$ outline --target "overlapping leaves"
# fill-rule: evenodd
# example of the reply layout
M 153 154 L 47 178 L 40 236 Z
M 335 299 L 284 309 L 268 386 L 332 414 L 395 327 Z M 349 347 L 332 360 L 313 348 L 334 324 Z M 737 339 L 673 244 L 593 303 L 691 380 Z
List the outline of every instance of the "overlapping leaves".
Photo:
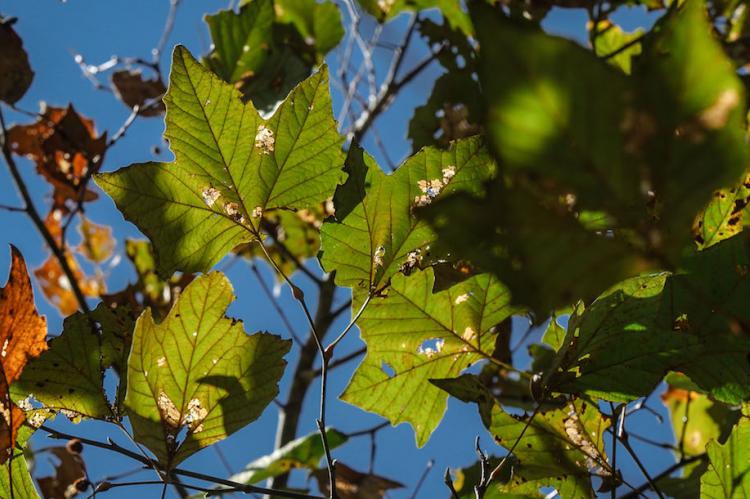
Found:
M 165 137 L 169 140 L 177 160 L 173 164 L 154 163 L 136 164 L 113 173 L 97 175 L 97 182 L 115 201 L 119 209 L 152 240 L 157 256 L 159 273 L 167 277 L 175 271 L 206 271 L 238 244 L 259 238 L 258 222 L 263 212 L 273 209 L 308 208 L 330 197 L 338 183 L 343 180 L 341 144 L 343 140 L 334 128 L 326 66 L 298 86 L 269 120 L 262 119 L 251 103 L 243 104 L 237 91 L 203 67 L 182 47 L 176 47 L 174 54 L 169 90 L 164 99 L 167 109 Z
M 486 101 L 486 129 L 503 167 L 503 182 L 495 184 L 486 198 L 475 201 L 464 195 L 431 206 L 425 215 L 437 229 L 441 241 L 488 270 L 496 272 L 514 291 L 514 300 L 531 306 L 541 317 L 578 299 L 591 299 L 616 282 L 651 267 L 677 261 L 682 249 L 688 242 L 693 218 L 717 187 L 736 182 L 746 168 L 747 148 L 744 137 L 743 89 L 732 65 L 714 39 L 700 2 L 689 2 L 665 17 L 643 42 L 643 51 L 629 77 L 576 44 L 544 34 L 534 26 L 509 19 L 492 7 L 478 3 L 471 6 L 481 48 L 479 75 Z M 709 66 L 711 78 L 701 77 Z M 456 226 L 476 229 L 458 231 Z
M 334 201 L 336 220 L 325 222 L 321 230 L 321 263 L 327 271 L 336 270 L 336 283 L 354 288 L 356 292 L 377 292 L 400 270 L 409 270 L 422 264 L 423 260 L 437 260 L 440 255 L 430 254 L 430 246 L 435 240 L 435 234 L 427 224 L 415 218 L 415 210 L 451 193 L 460 192 L 480 193 L 483 181 L 491 177 L 495 169 L 481 138 L 475 137 L 454 142 L 446 152 L 435 148 L 426 148 L 410 158 L 393 174 L 386 175 L 370 156 L 357 147 L 351 147 L 346 166 L 349 177 L 346 183 L 337 189 Z

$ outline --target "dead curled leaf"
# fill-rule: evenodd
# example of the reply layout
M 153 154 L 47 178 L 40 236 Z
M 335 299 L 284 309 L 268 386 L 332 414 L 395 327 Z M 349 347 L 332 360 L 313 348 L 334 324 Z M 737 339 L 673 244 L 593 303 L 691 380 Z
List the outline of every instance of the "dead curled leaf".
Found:
M 69 199 L 76 201 L 82 196 L 83 201 L 94 201 L 98 196 L 92 191 L 80 192 L 83 187 L 83 180 L 100 168 L 107 147 L 106 132 L 97 138 L 93 120 L 81 117 L 70 104 L 67 108 L 47 107 L 43 105 L 39 119 L 31 124 L 13 126 L 8 132 L 8 141 L 14 153 L 25 156 L 36 163 L 37 170 L 55 189 L 54 196 L 57 202 L 64 202 Z
M 138 114 L 145 117 L 153 117 L 158 116 L 164 113 L 165 107 L 161 99 L 166 91 L 166 87 L 158 76 L 151 79 L 144 79 L 140 71 L 119 70 L 112 74 L 112 83 L 119 99 L 130 108 L 134 108 L 136 105 L 140 108 Z
M 359 472 L 338 461 L 336 464 L 336 486 L 338 497 L 342 499 L 382 499 L 388 490 L 405 487 L 400 483 L 377 475 Z M 321 490 L 327 495 L 329 495 L 329 487 L 328 472 L 326 468 L 314 470 L 312 474 L 316 479 Z
M 52 447 L 47 450 L 58 459 L 58 463 L 55 467 L 56 472 L 54 476 L 42 477 L 37 480 L 44 499 L 70 499 L 76 496 L 80 492 L 84 491 L 91 485 L 86 477 L 85 465 L 79 452 L 72 452 L 67 447 Z
M 13 104 L 25 94 L 33 79 L 34 73 L 31 69 L 26 51 L 24 50 L 22 41 L 12 27 L 16 18 L 0 18 L 0 100 Z
M 47 333 L 46 319 L 38 314 L 35 307 L 32 286 L 24 260 L 20 252 L 11 245 L 11 267 L 8 281 L 5 287 L 0 289 L 0 384 L 0 460 L 0 464 L 6 461 L 15 444 L 18 429 L 24 420 L 23 411 L 10 401 L 9 386 L 20 377 L 24 367 L 31 358 L 37 357 L 47 349 L 46 337 Z

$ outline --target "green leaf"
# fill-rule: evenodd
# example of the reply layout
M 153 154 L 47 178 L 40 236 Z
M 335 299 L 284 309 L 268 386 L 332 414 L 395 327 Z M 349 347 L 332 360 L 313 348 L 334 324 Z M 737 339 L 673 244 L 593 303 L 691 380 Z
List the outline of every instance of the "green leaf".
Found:
M 518 440 L 512 455 L 516 458 L 512 480 L 502 488 L 514 492 L 535 492 L 543 486 L 555 486 L 563 497 L 588 497 L 592 496 L 589 470 L 596 470 L 604 476 L 611 474 L 604 448 L 604 436 L 609 423 L 596 409 L 583 400 L 577 400 L 560 409 L 548 412 L 540 412 L 532 419 L 528 416 L 517 417 L 504 412 L 498 404 L 493 407 L 491 423 L 487 427 L 500 445 L 509 448 Z M 563 489 L 567 491 L 564 496 Z
M 624 237 L 588 228 L 558 200 L 539 200 L 523 186 L 518 185 L 506 188 L 497 182 L 482 199 L 466 194 L 460 194 L 447 197 L 420 211 L 419 215 L 426 220 L 437 234 L 437 246 L 452 250 L 454 257 L 466 258 L 482 271 L 494 272 L 511 289 L 514 303 L 529 305 L 539 321 L 543 320 L 555 310 L 581 299 L 592 299 L 616 281 L 641 270 L 646 262 L 632 253 L 632 248 Z
M 667 253 L 681 252 L 683 237 L 692 225 L 694 216 L 709 200 L 715 189 L 734 184 L 743 175 L 748 163 L 748 150 L 745 124 L 746 104 L 744 88 L 733 63 L 727 58 L 721 45 L 713 36 L 713 25 L 708 21 L 703 2 L 686 2 L 683 6 L 664 18 L 644 41 L 642 55 L 633 67 L 634 83 L 640 95 L 633 112 L 642 113 L 636 130 L 643 141 L 642 153 L 649 163 L 650 171 L 648 181 L 656 196 L 658 225 L 669 241 L 665 241 Z
M 11 461 L 0 467 L 0 496 L 9 498 L 13 497 L 27 499 L 37 498 L 40 497 L 35 487 L 26 462 L 24 450 L 16 448 L 13 452 Z M 16 441 L 17 445 L 25 446 L 34 429 L 25 426 L 18 429 L 18 436 Z M 11 477 L 12 479 L 12 490 L 11 487 Z
M 729 189 L 722 189 L 716 192 L 708 204 L 696 219 L 694 227 L 694 238 L 699 249 L 705 249 L 737 234 L 750 224 L 748 217 L 750 198 L 750 176 L 747 176 L 741 184 Z
M 337 5 L 332 2 L 325 2 L 319 3 L 313 0 L 276 0 L 275 6 L 279 22 L 290 23 L 297 29 L 306 43 L 314 45 L 321 62 L 326 53 L 335 48 L 344 36 L 344 30 L 341 23 L 341 16 Z
M 336 221 L 325 222 L 321 230 L 322 253 L 320 257 L 323 268 L 329 272 L 335 270 L 337 284 L 351 287 L 358 291 L 370 292 L 379 290 L 402 269 L 407 270 L 418 265 L 427 254 L 429 245 L 435 241 L 435 235 L 428 225 L 414 216 L 415 207 L 425 205 L 450 193 L 463 191 L 477 192 L 482 189 L 481 183 L 492 175 L 495 167 L 479 137 L 455 141 L 447 151 L 430 148 L 425 149 L 410 158 L 391 176 L 383 173 L 373 159 L 358 147 L 352 147 L 347 160 L 348 181 L 337 189 L 334 199 Z
M 285 208 L 307 208 L 323 201 L 332 195 L 337 184 L 343 180 L 341 146 L 343 139 L 337 132 L 332 116 L 326 66 L 298 86 L 270 119 L 264 121 L 250 103 L 242 104 L 237 91 L 204 68 L 182 47 L 176 47 L 174 54 L 169 89 L 164 99 L 167 108 L 165 137 L 176 155 L 174 164 L 154 163 L 135 164 L 112 173 L 96 175 L 97 182 L 114 200 L 120 210 L 150 238 L 156 251 L 160 276 L 169 276 L 176 270 L 191 272 L 208 270 L 238 244 L 259 238 L 258 219 L 265 210 Z
M 417 445 L 423 446 L 442 418 L 447 405 L 447 393 L 429 383 L 431 379 L 456 377 L 465 369 L 481 359 L 491 359 L 497 337 L 496 326 L 517 311 L 509 305 L 508 291 L 493 277 L 486 274 L 475 276 L 444 291 L 433 294 L 434 276 L 432 269 L 416 271 L 409 276 L 395 275 L 384 297 L 374 297 L 357 322 L 367 347 L 367 355 L 356 371 L 341 398 L 365 410 L 379 414 L 390 420 L 393 425 L 408 421 L 415 430 Z
M 706 395 L 670 387 L 661 397 L 662 401 L 669 411 L 673 430 L 677 442 L 683 441 L 682 448 L 686 456 L 700 455 L 704 452 L 709 441 L 725 442 L 732 428 L 738 420 L 741 413 L 720 402 L 713 401 Z M 689 475 L 689 470 L 685 471 L 682 475 Z
M 701 478 L 701 497 L 712 499 L 744 498 L 750 495 L 750 421 L 744 416 L 734 428 L 728 441 L 722 445 L 714 441 L 708 444 L 707 449 L 709 460 L 708 469 Z
M 212 15 L 205 16 L 205 20 L 209 28 L 214 48 L 206 60 L 207 66 L 224 80 L 231 83 L 236 82 L 248 74 L 253 74 L 260 71 L 268 56 L 268 42 L 272 34 L 272 26 L 275 19 L 274 4 L 272 0 L 254 0 L 240 8 L 239 13 L 229 10 L 224 10 Z
M 437 8 L 452 28 L 460 30 L 467 36 L 473 35 L 471 23 L 467 14 L 463 9 L 460 1 L 456 0 L 358 0 L 359 5 L 368 13 L 381 22 L 387 21 L 406 11 L 417 11 Z
M 628 82 L 626 76 L 574 42 L 545 34 L 533 25 L 509 20 L 487 4 L 477 2 L 470 7 L 482 52 L 479 59 L 479 77 L 486 104 L 487 133 L 504 169 L 509 173 L 542 176 L 558 191 L 575 193 L 577 206 L 600 209 L 606 207 L 617 208 L 634 206 L 640 197 L 639 178 L 624 151 L 624 139 L 621 125 L 624 115 Z
M 619 26 L 608 20 L 605 20 L 598 23 L 597 34 L 593 48 L 593 51 L 597 56 L 606 58 L 609 63 L 621 69 L 625 74 L 631 74 L 631 60 L 642 52 L 641 43 L 637 40 L 644 36 L 644 30 L 639 28 L 632 32 L 626 32 Z
M 746 305 L 750 290 L 747 270 L 750 266 L 750 241 L 747 237 L 737 236 L 687 258 L 682 271 L 676 274 L 660 273 L 631 278 L 615 286 L 600 297 L 569 325 L 575 335 L 570 347 L 559 350 L 563 372 L 551 378 L 554 389 L 574 393 L 584 392 L 608 400 L 626 402 L 649 393 L 669 370 L 684 373 L 699 390 L 709 393 L 717 400 L 730 404 L 738 404 L 750 396 L 750 364 L 746 361 L 750 348 L 750 341 L 739 333 L 750 321 Z
M 118 373 L 124 373 L 124 366 L 129 350 L 129 345 L 133 324 L 125 309 L 113 310 L 101 303 L 91 314 L 90 319 L 86 314 L 77 313 L 64 321 L 62 334 L 48 342 L 49 349 L 27 364 L 20 378 L 10 387 L 13 398 L 17 400 L 30 396 L 43 404 L 48 409 L 69 411 L 85 417 L 102 418 L 115 416 L 105 393 L 103 384 L 104 370 L 115 364 Z
M 232 476 L 230 480 L 241 483 L 252 484 L 286 473 L 295 468 L 307 468 L 311 470 L 316 470 L 325 454 L 322 444 L 320 432 L 314 432 L 296 439 L 278 449 L 271 454 L 260 458 L 246 465 L 243 471 Z M 331 450 L 342 445 L 348 441 L 348 436 L 332 428 L 327 428 L 326 433 L 329 447 Z
M 231 320 L 223 315 L 233 298 L 231 284 L 221 273 L 214 272 L 195 279 L 182 293 L 167 317 L 159 324 L 154 323 L 150 310 L 145 311 L 136 323 L 131 354 L 128 363 L 128 387 L 125 402 L 137 441 L 147 446 L 168 469 L 198 450 L 226 437 L 257 418 L 278 393 L 278 384 L 285 366 L 284 355 L 290 350 L 290 342 L 266 333 L 246 334 L 240 321 Z M 176 440 L 182 428 L 187 426 L 187 433 L 183 440 Z

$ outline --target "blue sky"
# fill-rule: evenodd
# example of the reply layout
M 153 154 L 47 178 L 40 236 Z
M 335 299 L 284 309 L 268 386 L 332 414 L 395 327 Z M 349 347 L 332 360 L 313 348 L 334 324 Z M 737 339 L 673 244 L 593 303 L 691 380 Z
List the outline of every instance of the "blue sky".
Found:
M 115 132 L 127 117 L 130 110 L 109 93 L 93 89 L 74 62 L 73 55 L 80 52 L 88 63 L 99 64 L 113 55 L 149 57 L 161 33 L 168 6 L 168 0 L 34 0 L 6 0 L 0 4 L 0 13 L 19 17 L 15 28 L 22 38 L 36 76 L 28 93 L 18 104 L 21 109 L 36 111 L 41 100 L 58 107 L 72 103 L 79 113 L 94 120 L 99 131 Z M 413 431 L 405 424 L 378 434 L 375 472 L 404 483 L 408 488 L 392 493 L 391 497 L 408 497 L 429 459 L 437 461 L 419 497 L 439 497 L 448 495 L 440 477 L 445 468 L 472 464 L 476 459 L 473 449 L 474 436 L 480 435 L 485 448 L 496 453 L 500 452 L 482 426 L 474 407 L 451 399 L 445 419 L 425 448 L 416 449 Z M 443 71 L 435 64 L 405 88 L 391 110 L 377 120 L 376 127 L 394 161 L 402 160 L 411 149 L 405 133 L 414 107 L 428 99 L 432 82 Z M 240 261 L 227 270 L 238 298 L 228 313 L 244 320 L 248 332 L 266 330 L 288 336 L 283 323 L 277 318 L 249 268 Z M 103 168 L 107 172 L 135 162 L 154 160 L 170 161 L 171 155 L 161 138 L 164 126 L 162 118 L 138 118 L 123 139 L 107 152 Z M 226 8 L 228 0 L 184 0 L 178 12 L 175 27 L 160 64 L 167 75 L 172 45 L 183 43 L 196 55 L 208 52 L 210 40 L 202 15 Z M 247 462 L 272 451 L 277 414 L 271 407 L 260 419 L 218 445 L 236 473 Z M 0 280 L 4 280 L 9 263 L 8 242 L 18 246 L 31 269 L 41 264 L 48 256 L 41 239 L 23 214 L 0 211 Z M 124 256 L 124 238 L 141 237 L 136 228 L 123 220 L 111 201 L 102 195 L 101 199 L 88 207 L 87 215 L 95 222 L 113 226 L 118 241 L 117 251 Z M 383 421 L 331 397 L 329 401 L 329 424 L 345 431 L 356 431 Z M 84 451 L 89 473 L 94 479 L 134 468 L 133 463 L 115 454 L 89 448 Z M 583 11 L 554 12 L 545 23 L 548 30 L 583 40 L 586 17 Z M 70 432 L 99 439 L 111 436 L 120 444 L 128 445 L 125 435 L 103 423 L 87 422 L 74 426 L 59 418 L 55 425 Z M 358 469 L 367 470 L 370 446 L 367 437 L 356 439 L 334 453 L 336 458 Z M 36 174 L 30 161 L 17 161 L 40 211 L 46 213 L 50 187 Z M 228 475 L 215 451 L 208 447 L 188 460 L 183 467 L 221 476 Z M 318 385 L 311 388 L 301 421 L 301 433 L 315 431 Z M 124 258 L 119 265 L 109 270 L 108 286 L 112 290 L 123 288 L 134 276 Z M 48 318 L 50 334 L 60 333 L 63 319 L 36 289 L 37 308 Z M 0 204 L 21 205 L 4 164 L 0 168 Z M 357 362 L 339 368 L 331 378 L 330 394 L 341 394 Z M 656 436 L 660 430 L 654 417 L 644 414 L 634 417 L 632 429 L 646 435 Z M 627 29 L 650 22 L 651 18 L 638 8 L 614 17 Z M 161 487 L 141 487 L 132 490 L 120 489 L 108 492 L 106 497 L 158 497 Z M 286 289 L 282 288 L 279 300 L 303 333 L 304 317 Z M 671 463 L 669 454 L 646 447 L 642 456 L 649 467 L 659 470 Z M 407 19 L 400 17 L 387 26 L 382 38 L 394 41 L 401 40 Z M 420 42 L 408 54 L 403 67 L 407 70 L 426 55 L 426 47 Z M 386 50 L 378 50 L 374 61 L 382 77 L 386 72 L 391 56 Z M 362 345 L 356 334 L 351 334 L 338 352 L 342 355 Z M 627 478 L 637 485 L 644 480 L 630 464 L 623 467 Z M 294 276 L 309 298 L 315 294 L 310 282 L 303 276 Z M 384 165 L 383 155 L 370 138 L 363 145 Z M 8 111 L 5 118 L 11 122 L 28 123 L 29 117 Z M 51 444 L 39 433 L 31 440 L 36 449 Z M 38 464 L 42 471 L 49 468 L 46 457 L 40 454 Z M 332 327 L 335 332 L 345 325 L 349 317 L 343 317 Z M 338 290 L 337 301 L 342 302 L 348 298 L 346 290 Z M 261 265 L 266 281 L 273 279 L 269 268 Z M 144 471 L 133 479 L 153 479 L 153 475 Z M 341 106 L 341 97 L 334 91 L 335 112 Z M 336 68 L 336 50 L 328 61 Z M 289 377 L 282 382 L 282 400 Z M 289 359 L 292 366 L 296 358 L 293 352 Z M 154 145 L 162 150 L 155 156 Z M 373 24 L 364 24 L 366 33 Z

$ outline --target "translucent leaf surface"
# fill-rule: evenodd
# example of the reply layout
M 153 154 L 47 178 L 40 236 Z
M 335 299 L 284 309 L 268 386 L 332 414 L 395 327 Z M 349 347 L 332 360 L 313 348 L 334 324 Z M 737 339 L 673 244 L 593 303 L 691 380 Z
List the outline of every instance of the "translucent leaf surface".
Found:
M 166 467 L 172 467 L 196 451 L 226 437 L 257 418 L 278 393 L 278 383 L 285 366 L 284 356 L 290 348 L 290 342 L 266 333 L 245 334 L 241 322 L 227 318 L 224 314 L 233 298 L 230 282 L 221 273 L 211 273 L 196 279 L 185 289 L 167 317 L 159 324 L 154 323 L 150 310 L 145 311 L 136 323 L 131 354 L 128 363 L 128 387 L 125 403 L 137 440 L 148 447 Z M 184 438 L 178 435 L 185 426 L 187 430 Z
M 496 326 L 516 311 L 510 307 L 508 292 L 494 277 L 486 274 L 473 277 L 444 291 L 433 294 L 434 277 L 432 269 L 414 272 L 410 277 L 399 275 L 394 277 L 386 296 L 374 298 L 361 316 L 358 322 L 363 340 L 367 343 L 367 355 L 356 371 L 342 396 L 343 400 L 387 418 L 395 425 L 402 422 L 409 422 L 414 428 L 418 445 L 423 446 L 442 418 L 447 404 L 447 393 L 429 383 L 429 379 L 456 377 L 465 369 L 477 361 L 490 358 L 494 352 L 497 332 Z
M 342 170 L 343 156 L 340 150 L 342 141 L 332 117 L 326 67 L 298 86 L 270 119 L 264 121 L 250 103 L 243 104 L 233 86 L 222 81 L 198 63 L 183 46 L 174 50 L 169 89 L 164 99 L 167 109 L 165 136 L 176 156 L 174 164 L 154 163 L 135 164 L 112 173 L 97 175 L 97 182 L 115 201 L 119 209 L 151 239 L 157 254 L 159 273 L 167 277 L 174 271 L 206 271 L 239 243 L 259 238 L 257 221 L 265 210 L 280 208 L 306 208 L 320 203 L 332 195 L 336 186 L 344 177 Z
M 744 416 L 735 427 L 726 443 L 722 445 L 716 442 L 710 442 L 707 447 L 709 462 L 708 469 L 701 478 L 701 497 L 712 499 L 744 498 L 750 495 L 750 420 Z
M 124 309 L 115 311 L 102 304 L 88 316 L 80 312 L 64 320 L 62 335 L 50 340 L 48 350 L 28 364 L 21 377 L 12 387 L 13 397 L 20 399 L 30 395 L 48 408 L 59 410 L 63 409 L 86 417 L 103 418 L 114 415 L 105 394 L 103 384 L 104 370 L 113 364 L 118 363 L 118 372 L 122 373 L 129 349 L 129 344 L 133 323 Z
M 321 231 L 322 246 L 321 263 L 326 271 L 336 270 L 337 284 L 353 287 L 357 291 L 375 291 L 381 288 L 402 268 L 410 269 L 418 265 L 428 252 L 428 247 L 435 239 L 434 233 L 426 223 L 417 219 L 414 214 L 415 209 L 453 192 L 481 192 L 482 182 L 491 176 L 495 167 L 480 139 L 476 137 L 454 142 L 446 152 L 433 148 L 426 148 L 410 158 L 391 176 L 383 173 L 373 159 L 359 148 L 352 148 L 347 161 L 348 181 L 337 190 L 334 199 L 336 221 L 325 222 Z

